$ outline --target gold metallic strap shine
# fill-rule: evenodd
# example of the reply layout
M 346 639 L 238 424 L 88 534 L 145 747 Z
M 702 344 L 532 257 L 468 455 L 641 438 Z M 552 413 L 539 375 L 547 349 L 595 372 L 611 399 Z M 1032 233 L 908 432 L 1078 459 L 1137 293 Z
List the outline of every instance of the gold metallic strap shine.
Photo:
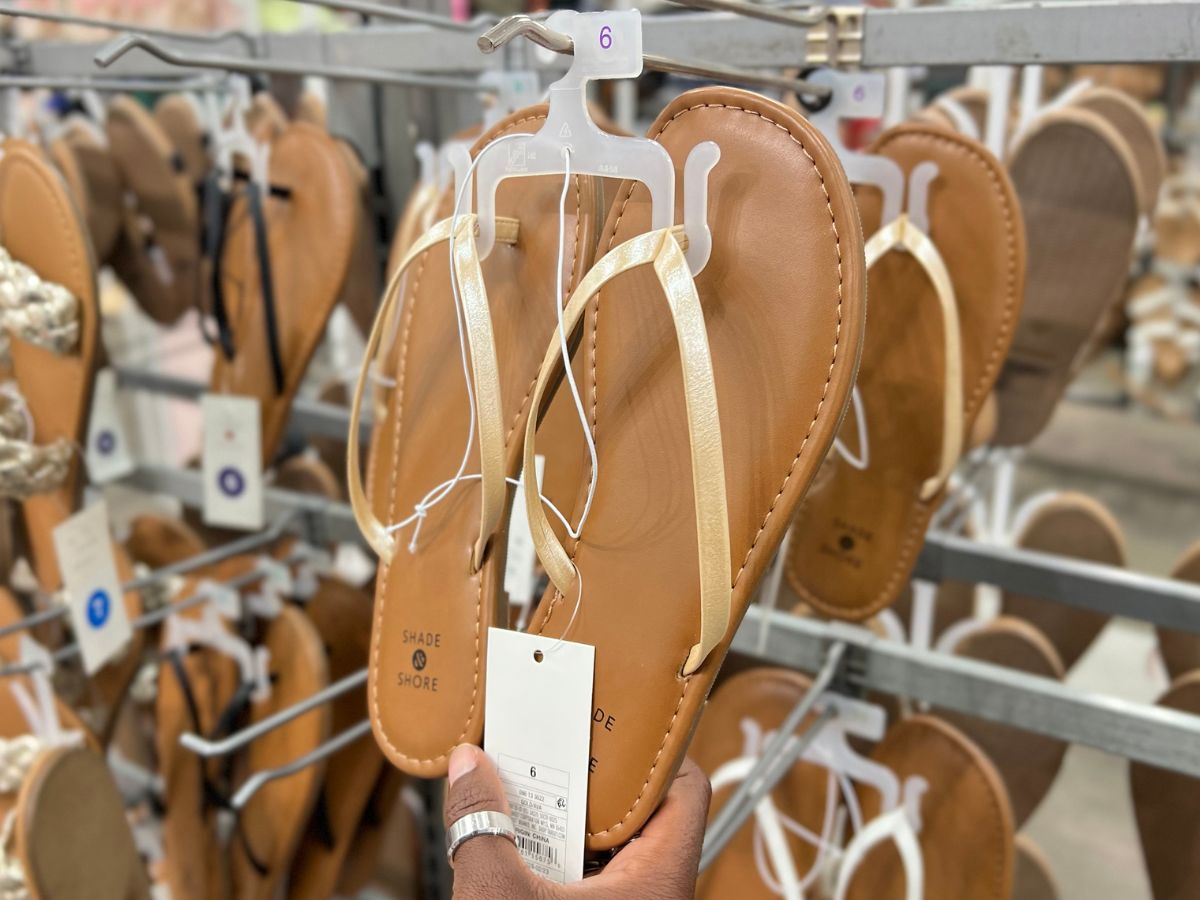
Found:
M 931 239 L 911 222 L 906 213 L 884 226 L 870 238 L 865 248 L 866 264 L 869 270 L 884 254 L 894 249 L 904 250 L 912 254 L 926 274 L 934 288 L 942 315 L 945 364 L 945 393 L 944 397 L 941 460 L 936 474 L 926 479 L 921 488 L 920 499 L 929 500 L 941 489 L 957 464 L 962 452 L 963 434 L 963 376 L 960 326 L 954 289 L 945 263 Z
M 472 572 L 479 569 L 487 542 L 499 524 L 506 498 L 506 484 L 504 474 L 504 435 L 498 371 L 490 314 L 475 239 L 477 223 L 475 214 L 461 215 L 452 233 L 452 217 L 435 224 L 411 246 L 389 282 L 369 336 L 353 397 L 347 443 L 347 480 L 352 509 L 361 532 L 382 561 L 389 562 L 394 555 L 396 540 L 376 517 L 364 490 L 359 461 L 359 425 L 364 390 L 385 333 L 391 330 L 398 317 L 404 274 L 413 261 L 437 244 L 454 238 L 454 270 L 466 328 L 475 398 L 482 481 L 481 528 L 472 556 Z M 508 230 L 515 241 L 516 228 Z
M 724 636 L 730 620 L 731 590 L 730 548 L 723 450 L 711 356 L 699 297 L 674 230 L 662 229 L 635 237 L 613 249 L 594 265 L 574 291 L 562 315 L 567 333 L 575 328 L 590 298 L 617 275 L 651 262 L 665 294 L 671 312 L 681 356 L 690 445 L 700 569 L 700 635 L 683 668 L 683 675 L 692 674 Z M 535 549 L 556 589 L 565 594 L 578 575 L 573 562 L 555 535 L 544 512 L 536 479 L 528 476 L 523 479 L 527 511 Z M 530 410 L 538 410 L 547 385 L 562 363 L 559 334 L 554 334 L 545 355 L 531 399 Z M 524 450 L 524 472 L 534 473 L 537 415 L 528 417 Z M 607 302 L 621 302 L 615 291 Z

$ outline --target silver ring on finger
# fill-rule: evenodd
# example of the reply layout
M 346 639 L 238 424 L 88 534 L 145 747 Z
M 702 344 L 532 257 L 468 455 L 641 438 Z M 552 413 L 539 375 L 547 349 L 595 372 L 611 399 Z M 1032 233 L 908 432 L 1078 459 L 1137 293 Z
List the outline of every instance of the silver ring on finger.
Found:
M 517 837 L 511 818 L 504 813 L 493 811 L 481 811 L 467 814 L 455 821 L 447 831 L 446 837 L 447 859 L 453 865 L 454 856 L 459 847 L 468 840 L 480 836 L 499 836 L 507 838 L 516 846 Z

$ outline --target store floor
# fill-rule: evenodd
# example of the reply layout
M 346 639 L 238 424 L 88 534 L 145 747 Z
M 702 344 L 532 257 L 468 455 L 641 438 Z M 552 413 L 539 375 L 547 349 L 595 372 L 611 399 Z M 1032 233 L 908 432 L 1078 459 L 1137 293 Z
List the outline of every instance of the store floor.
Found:
M 1152 431 L 1155 449 L 1178 460 L 1200 451 L 1197 426 L 1180 426 L 1164 430 L 1163 423 L 1130 413 L 1066 406 L 1021 466 L 1017 499 L 1052 488 L 1080 490 L 1106 503 L 1120 523 L 1129 543 L 1130 569 L 1165 576 L 1186 547 L 1200 538 L 1200 468 L 1151 464 L 1139 447 Z M 1127 761 L 1084 746 L 1071 747 L 1054 788 L 1024 829 L 1042 848 L 1051 862 L 1065 900 L 1150 900 L 1151 895 L 1143 864 L 1129 792 Z M 1068 675 L 1071 686 L 1137 702 L 1153 702 L 1168 685 L 1157 656 L 1153 628 L 1143 623 L 1116 619 Z M 1076 453 L 1074 447 L 1103 444 L 1103 460 Z M 1111 428 L 1117 419 L 1123 427 Z

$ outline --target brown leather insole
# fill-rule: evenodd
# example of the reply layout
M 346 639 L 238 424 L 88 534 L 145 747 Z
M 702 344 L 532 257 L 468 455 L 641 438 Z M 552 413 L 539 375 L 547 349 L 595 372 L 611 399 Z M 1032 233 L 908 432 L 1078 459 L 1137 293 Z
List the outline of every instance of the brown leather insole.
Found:
M 951 900 L 1011 900 L 1014 864 L 1013 823 L 1005 789 L 997 772 L 981 751 L 957 730 L 935 717 L 919 715 L 893 725 L 871 756 L 892 770 L 902 782 L 913 775 L 924 777 L 930 786 L 920 802 L 921 827 L 918 834 L 924 865 L 925 897 Z M 853 878 L 847 896 L 851 900 L 904 900 L 905 874 L 896 848 L 888 841 L 871 850 Z M 876 817 L 880 808 L 879 794 L 871 788 L 860 789 L 864 822 Z
M 940 710 L 938 715 L 973 741 L 995 765 L 1005 784 L 1011 804 L 1015 828 L 1020 828 L 1036 810 L 1053 785 L 1061 768 L 1068 744 L 1049 736 L 960 713 Z M 1008 668 L 1045 678 L 1061 681 L 1065 673 L 1054 647 L 1035 627 L 1024 621 L 1008 617 L 999 617 L 959 641 L 953 652 L 959 656 Z
M 1172 680 L 1177 679 L 1194 670 L 1200 670 L 1200 635 L 1194 633 L 1156 627 L 1159 650 L 1168 675 Z M 1200 540 L 1188 548 L 1172 569 L 1171 578 L 1196 583 L 1200 583 Z
M 1118 567 L 1125 566 L 1127 555 L 1125 541 L 1119 525 L 1110 512 L 1099 502 L 1085 495 L 1072 492 L 1063 492 L 1048 496 L 1036 506 L 1012 542 L 1020 548 Z M 1070 670 L 1092 643 L 1109 619 L 1107 615 L 1083 608 L 1005 591 L 1001 605 L 1005 614 L 1028 621 L 1051 641 L 1066 671 Z
M 1142 850 L 1155 900 L 1183 900 L 1200 896 L 1200 806 L 1200 779 L 1141 763 L 1130 762 L 1130 784 Z M 1200 671 L 1195 671 L 1176 680 L 1157 703 L 1163 707 L 1200 716 Z

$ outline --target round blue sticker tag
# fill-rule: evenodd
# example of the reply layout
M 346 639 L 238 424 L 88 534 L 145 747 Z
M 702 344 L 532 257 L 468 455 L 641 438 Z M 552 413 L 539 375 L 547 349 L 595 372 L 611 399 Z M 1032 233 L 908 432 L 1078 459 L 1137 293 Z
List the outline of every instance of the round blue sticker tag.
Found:
M 218 475 L 218 486 L 223 493 L 230 497 L 236 497 L 242 494 L 245 488 L 245 479 L 238 469 L 228 466 L 221 469 Z
M 87 618 L 90 625 L 97 629 L 103 626 L 109 618 L 111 603 L 108 593 L 102 589 L 97 589 L 88 598 L 86 609 Z

